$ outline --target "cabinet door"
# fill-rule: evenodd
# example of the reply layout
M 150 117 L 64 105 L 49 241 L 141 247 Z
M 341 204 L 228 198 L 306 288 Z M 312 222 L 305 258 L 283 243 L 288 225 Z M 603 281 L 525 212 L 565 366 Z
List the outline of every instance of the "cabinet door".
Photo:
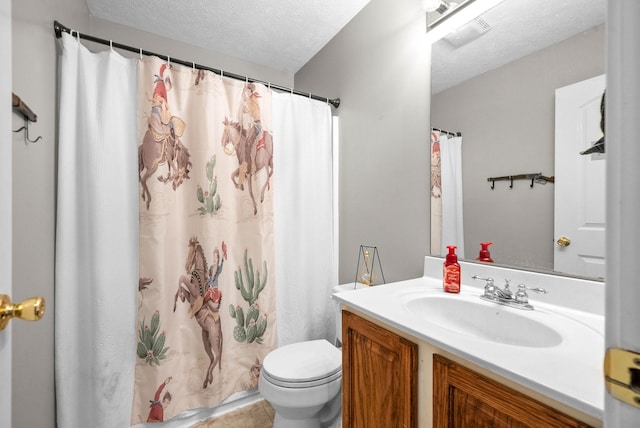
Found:
M 434 428 L 446 428 L 450 427 L 461 428 L 499 428 L 503 427 L 516 428 L 535 428 L 588 427 L 590 426 L 535 400 L 525 395 L 453 362 L 439 355 L 433 355 L 433 372 Z
M 417 345 L 379 326 L 361 318 L 347 311 L 343 311 L 343 428 L 383 428 L 387 427 L 398 428 L 413 428 L 417 426 Z

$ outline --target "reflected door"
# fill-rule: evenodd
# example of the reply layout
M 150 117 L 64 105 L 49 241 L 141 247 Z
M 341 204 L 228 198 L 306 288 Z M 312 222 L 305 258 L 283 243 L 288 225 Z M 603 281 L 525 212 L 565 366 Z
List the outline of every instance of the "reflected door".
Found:
M 555 139 L 555 166 L 554 271 L 604 278 L 605 274 L 605 176 L 606 154 L 580 155 L 604 135 L 600 127 L 601 115 L 600 108 L 602 95 L 605 88 L 605 74 L 555 90 L 556 92 Z

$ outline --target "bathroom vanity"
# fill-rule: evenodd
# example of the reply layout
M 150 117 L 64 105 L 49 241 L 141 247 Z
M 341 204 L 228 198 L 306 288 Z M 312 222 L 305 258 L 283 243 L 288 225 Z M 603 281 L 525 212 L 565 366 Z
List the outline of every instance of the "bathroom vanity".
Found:
M 425 262 L 425 277 L 335 294 L 343 309 L 343 423 L 345 427 L 380 426 L 380 421 L 390 421 L 392 426 L 420 427 L 489 426 L 601 427 L 604 403 L 602 364 L 604 352 L 604 285 L 598 282 L 474 264 L 463 264 L 462 292 L 457 296 L 442 292 L 440 278 L 428 274 L 441 271 L 442 258 L 426 257 Z M 511 308 L 480 300 L 482 285 L 470 278 L 474 275 L 494 278 L 497 284 L 509 278 L 515 283 L 547 288 L 547 296 L 530 296 L 533 312 Z

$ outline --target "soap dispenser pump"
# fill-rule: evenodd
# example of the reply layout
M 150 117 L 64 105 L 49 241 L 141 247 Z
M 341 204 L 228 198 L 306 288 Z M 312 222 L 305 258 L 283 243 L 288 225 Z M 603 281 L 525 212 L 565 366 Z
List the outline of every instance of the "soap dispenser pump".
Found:
M 480 245 L 481 245 L 481 249 L 479 253 L 479 256 L 475 259 L 479 261 L 493 263 L 488 247 L 494 243 L 491 242 L 481 242 Z
M 447 246 L 449 252 L 446 256 L 443 266 L 443 288 L 445 292 L 454 293 L 459 293 L 460 291 L 461 273 L 457 255 L 455 252 L 457 246 Z

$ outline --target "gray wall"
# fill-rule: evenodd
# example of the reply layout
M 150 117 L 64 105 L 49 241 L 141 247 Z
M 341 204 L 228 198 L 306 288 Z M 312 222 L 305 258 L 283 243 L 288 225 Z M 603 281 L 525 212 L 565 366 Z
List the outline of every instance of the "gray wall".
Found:
M 491 254 L 496 263 L 552 270 L 554 242 L 553 227 L 553 210 L 554 184 L 528 186 L 530 182 L 516 181 L 512 190 L 507 182 L 495 182 L 495 190 L 491 190 L 488 177 L 540 172 L 548 176 L 554 175 L 555 89 L 605 73 L 604 27 L 600 26 L 592 30 L 488 72 L 434 95 L 431 101 L 431 122 L 434 127 L 463 132 L 463 169 L 465 250 L 467 259 L 476 259 L 482 241 L 492 241 Z
M 88 23 L 88 13 L 82 0 L 38 1 L 12 1 L 12 90 L 26 102 L 38 116 L 38 121 L 30 126 L 31 136 L 43 136 L 37 144 L 24 144 L 22 134 L 14 134 L 12 139 L 13 159 L 13 300 L 17 301 L 36 295 L 44 296 L 47 306 L 44 318 L 36 323 L 12 321 L 13 335 L 13 427 L 55 427 L 54 375 L 54 287 L 55 181 L 56 143 L 55 138 L 56 114 L 56 49 L 53 34 L 53 19 L 61 19 L 73 27 L 86 30 Z M 13 114 L 13 130 L 24 124 L 19 116 Z
M 430 49 L 425 40 L 426 17 L 418 0 L 373 0 L 308 63 L 295 76 L 296 88 L 342 99 L 337 113 L 340 118 L 339 186 L 340 254 L 339 278 L 341 283 L 354 281 L 360 244 L 377 246 L 387 282 L 422 276 L 423 259 L 429 248 L 429 167 L 428 156 L 430 72 Z
M 44 138 L 36 144 L 24 144 L 22 134 L 13 134 L 13 298 L 14 302 L 35 295 L 43 295 L 48 305 L 45 317 L 38 323 L 13 322 L 13 426 L 36 428 L 55 427 L 54 365 L 54 253 L 55 217 L 56 137 L 56 45 L 52 21 L 57 20 L 68 27 L 97 36 L 220 69 L 261 79 L 285 86 L 293 86 L 293 75 L 248 63 L 226 56 L 90 17 L 84 0 L 12 0 L 12 88 L 38 115 L 38 121 L 31 126 L 32 137 L 40 135 Z M 22 119 L 13 114 L 13 130 L 22 125 Z

